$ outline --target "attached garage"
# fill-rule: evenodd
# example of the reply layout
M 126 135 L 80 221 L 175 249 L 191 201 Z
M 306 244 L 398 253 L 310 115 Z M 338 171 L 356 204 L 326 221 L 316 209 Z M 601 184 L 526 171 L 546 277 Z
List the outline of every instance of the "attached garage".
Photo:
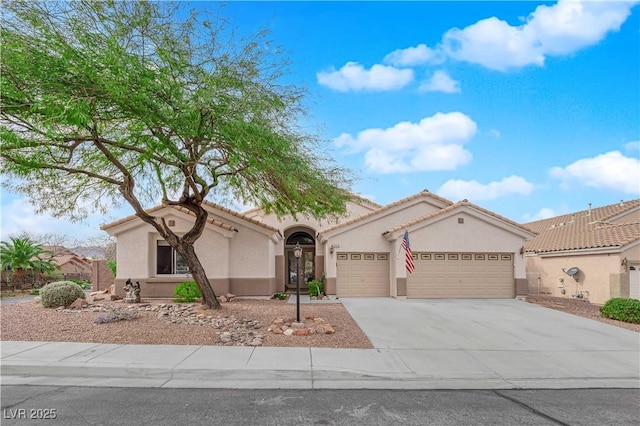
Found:
M 407 276 L 407 297 L 412 298 L 513 298 L 515 294 L 514 267 L 513 253 L 451 253 L 425 252 L 413 254 L 415 266 L 415 271 Z
M 388 297 L 390 294 L 390 284 L 389 253 L 337 253 L 337 297 Z

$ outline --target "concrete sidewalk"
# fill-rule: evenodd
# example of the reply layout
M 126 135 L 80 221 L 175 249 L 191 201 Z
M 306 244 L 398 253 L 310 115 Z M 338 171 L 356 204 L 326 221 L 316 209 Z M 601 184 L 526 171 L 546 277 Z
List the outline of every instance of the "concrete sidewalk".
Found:
M 637 361 L 638 352 L 604 354 L 616 362 L 606 370 L 584 369 L 584 363 L 604 355 L 586 352 L 574 365 L 560 365 L 550 368 L 547 355 L 530 351 L 473 351 L 305 348 L 126 345 L 82 343 L 2 342 L 1 380 L 3 385 L 29 384 L 34 385 L 185 388 L 378 389 L 464 389 L 636 388 L 640 387 L 638 372 L 625 367 Z M 609 369 L 615 363 L 619 368 Z
M 90 386 L 190 388 L 391 389 L 433 389 L 640 388 L 640 334 L 614 326 L 514 300 L 400 300 L 389 298 L 352 298 L 340 300 L 376 348 L 370 349 L 134 345 L 36 342 L 1 342 L 0 372 L 2 384 L 28 384 Z M 341 303 L 337 301 L 312 301 L 301 296 L 301 303 Z

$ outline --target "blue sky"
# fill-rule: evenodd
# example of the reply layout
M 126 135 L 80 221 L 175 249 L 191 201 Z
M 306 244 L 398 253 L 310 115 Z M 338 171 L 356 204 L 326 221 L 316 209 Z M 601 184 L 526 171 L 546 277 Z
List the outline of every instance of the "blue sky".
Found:
M 588 203 L 599 206 L 640 197 L 640 8 L 636 2 L 571 2 L 230 2 L 224 12 L 241 32 L 252 33 L 264 27 L 270 29 L 273 41 L 287 50 L 292 63 L 288 80 L 305 87 L 309 93 L 307 104 L 310 115 L 302 125 L 318 129 L 326 147 L 340 164 L 354 170 L 358 179 L 352 190 L 383 205 L 426 189 L 456 202 L 464 198 L 515 221 L 524 222 L 588 208 Z M 114 210 L 111 216 L 91 216 L 86 224 L 69 224 L 33 214 L 33 209 L 21 197 L 2 191 L 2 238 L 25 227 L 35 232 L 58 232 L 84 237 L 95 233 L 96 226 L 131 212 L 127 209 Z M 212 6 L 204 1 L 191 4 L 203 10 Z

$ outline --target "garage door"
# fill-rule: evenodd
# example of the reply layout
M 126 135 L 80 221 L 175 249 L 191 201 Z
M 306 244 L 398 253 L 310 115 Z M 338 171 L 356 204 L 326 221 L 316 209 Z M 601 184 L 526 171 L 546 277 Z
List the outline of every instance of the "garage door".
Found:
M 407 297 L 414 298 L 513 298 L 515 294 L 514 287 L 513 254 L 509 253 L 414 253 L 415 271 L 407 277 Z
M 383 296 L 387 297 L 390 295 L 389 284 L 389 257 L 388 253 L 337 253 L 337 280 L 336 289 L 338 297 L 375 296 Z

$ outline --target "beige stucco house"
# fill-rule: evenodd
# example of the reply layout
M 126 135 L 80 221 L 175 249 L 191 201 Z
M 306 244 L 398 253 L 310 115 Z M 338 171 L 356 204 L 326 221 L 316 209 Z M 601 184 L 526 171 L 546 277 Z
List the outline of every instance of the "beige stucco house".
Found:
M 301 284 L 304 289 L 308 281 L 324 274 L 326 281 L 325 293 L 342 297 L 372 296 L 422 298 L 511 298 L 527 292 L 524 246 L 536 234 L 523 226 L 464 200 L 455 204 L 426 190 L 383 207 L 356 195 L 347 204 L 344 217 L 319 220 L 302 217 L 278 218 L 259 209 L 239 213 L 210 202 L 204 204 L 209 214 L 207 226 L 195 247 L 217 294 L 256 295 L 266 296 L 295 289 L 298 267 L 293 249 L 298 242 L 303 249 L 300 265 Z M 116 286 L 119 290 L 128 277 L 141 283 L 143 297 L 170 296 L 176 285 L 189 279 L 188 269 L 178 255 L 160 237 L 154 229 L 134 215 L 101 227 L 117 239 L 117 269 Z M 164 217 L 177 233 L 188 231 L 194 217 L 178 208 L 159 206 L 149 210 L 155 215 Z M 405 231 L 409 236 L 416 271 L 407 273 L 402 242 Z
M 582 298 L 601 305 L 612 297 L 629 297 L 640 299 L 640 198 L 614 204 L 559 216 L 525 224 L 525 226 L 537 232 L 538 236 L 525 245 L 527 273 L 529 292 L 533 294 L 545 294 L 559 297 Z

